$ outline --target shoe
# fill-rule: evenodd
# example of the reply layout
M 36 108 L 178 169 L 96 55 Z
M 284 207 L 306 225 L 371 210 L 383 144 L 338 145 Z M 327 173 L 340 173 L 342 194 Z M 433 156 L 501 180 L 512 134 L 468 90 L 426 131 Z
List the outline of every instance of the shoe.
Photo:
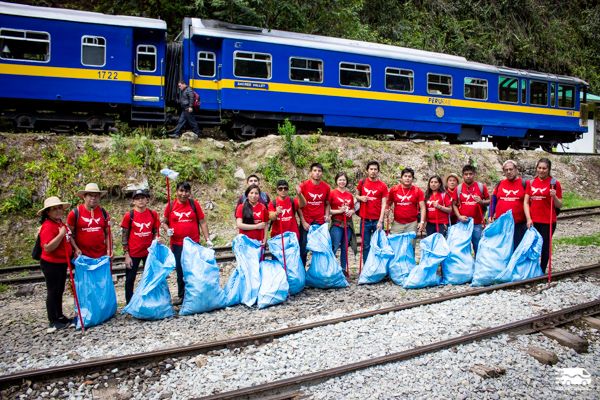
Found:
M 46 332 L 48 333 L 52 333 L 56 331 L 56 330 L 60 330 L 65 328 L 69 325 L 67 324 L 59 321 L 55 321 L 55 322 L 50 323 L 49 327 Z
M 60 322 L 66 325 L 64 326 L 66 327 L 76 327 L 76 318 L 69 318 L 63 315 L 57 320 Z
M 169 134 L 168 137 L 173 139 L 177 139 L 181 137 L 181 135 L 177 133 L 171 133 L 173 134 Z
M 173 301 L 172 304 L 174 306 L 178 306 L 182 304 L 184 299 L 179 297 L 178 299 Z

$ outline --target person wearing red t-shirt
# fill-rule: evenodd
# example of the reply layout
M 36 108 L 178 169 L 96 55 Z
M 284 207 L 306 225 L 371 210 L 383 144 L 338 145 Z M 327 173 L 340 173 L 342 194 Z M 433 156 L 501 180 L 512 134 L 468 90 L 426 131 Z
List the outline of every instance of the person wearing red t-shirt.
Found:
M 62 308 L 62 301 L 67 273 L 67 257 L 71 257 L 73 248 L 77 257 L 81 254 L 71 236 L 71 231 L 63 222 L 64 212 L 70 204 L 62 201 L 57 197 L 48 197 L 44 202 L 44 207 L 36 213 L 41 216 L 41 226 L 39 232 L 39 238 L 41 250 L 40 266 L 45 279 L 47 290 L 46 303 L 47 315 L 50 326 L 49 331 L 65 328 L 71 323 L 71 319 L 64 316 Z
M 147 208 L 150 196 L 148 191 L 139 189 L 133 195 L 132 199 L 133 205 L 133 209 L 124 214 L 121 224 L 122 232 L 122 241 L 125 259 L 126 270 L 125 289 L 126 302 L 128 304 L 133 294 L 134 284 L 139 266 L 141 262 L 145 265 L 148 254 L 148 249 L 154 239 L 158 239 L 159 233 L 160 223 L 157 212 Z
M 424 192 L 418 187 L 413 185 L 414 177 L 414 170 L 411 168 L 406 168 L 401 171 L 401 182 L 390 190 L 387 205 L 387 212 L 393 211 L 393 222 L 390 231 L 396 234 L 409 232 L 424 233 L 425 231 L 426 210 Z M 416 241 L 417 240 L 413 240 L 413 247 Z M 417 220 L 420 214 L 420 221 Z
M 176 261 L 177 282 L 178 290 L 178 298 L 172 305 L 178 305 L 182 304 L 185 292 L 185 283 L 183 277 L 183 271 L 181 265 L 181 257 L 184 238 L 188 237 L 196 243 L 200 243 L 200 229 L 205 239 L 207 247 L 212 247 L 213 245 L 210 239 L 208 228 L 203 211 L 197 200 L 191 198 L 191 186 L 189 182 L 182 181 L 178 183 L 176 187 L 176 199 L 171 203 L 166 205 L 161 223 L 164 230 L 170 238 L 170 245 Z
M 446 186 L 445 184 L 446 193 L 452 198 L 453 205 L 457 203 L 458 198 L 457 197 L 457 188 L 460 179 L 458 175 L 454 173 L 450 173 L 446 178 Z M 450 220 L 451 224 L 455 224 L 459 221 L 453 211 L 450 216 Z
M 250 185 L 245 192 L 246 199 L 244 203 L 237 206 L 236 213 L 236 222 L 239 233 L 247 236 L 252 239 L 259 241 L 264 246 L 266 242 L 266 233 L 268 228 L 269 214 L 266 207 L 259 201 L 260 197 L 260 188 L 256 185 Z
M 508 160 L 503 163 L 502 169 L 506 179 L 499 182 L 493 190 L 489 213 L 491 221 L 496 219 L 509 210 L 512 210 L 514 224 L 513 249 L 516 249 L 523 237 L 527 229 L 526 219 L 524 211 L 524 199 L 526 192 L 526 181 L 519 177 L 519 172 L 516 162 L 512 160 Z
M 490 202 L 488 190 L 485 184 L 476 181 L 476 168 L 471 165 L 465 165 L 462 170 L 463 176 L 463 183 L 457 187 L 457 202 L 453 207 L 456 215 L 459 221 L 464 223 L 468 222 L 468 218 L 474 218 L 474 223 L 472 238 L 473 253 L 476 255 L 483 228 L 485 213 L 483 207 L 488 205 Z
M 440 233 L 445 237 L 447 234 L 449 219 L 450 214 L 452 210 L 452 199 L 445 191 L 441 177 L 436 175 L 431 177 L 428 182 L 428 187 L 425 194 L 425 199 L 427 214 L 426 235 L 428 236 L 436 232 Z
M 556 208 L 562 208 L 562 189 L 560 183 L 550 175 L 551 171 L 551 161 L 546 158 L 541 158 L 536 165 L 536 177 L 532 180 L 528 181 L 526 187 L 526 193 L 524 199 L 524 211 L 528 228 L 533 226 L 539 232 L 543 239 L 541 259 L 541 268 L 545 274 L 550 256 L 550 242 L 556 228 Z
M 100 199 L 106 192 L 99 189 L 97 184 L 91 183 L 86 185 L 84 190 L 80 190 L 77 194 L 82 199 L 84 203 L 77 206 L 76 210 L 72 210 L 68 215 L 67 220 L 67 224 L 73 233 L 73 237 L 83 255 L 93 258 L 98 258 L 105 256 L 113 257 L 112 241 L 110 235 L 110 225 L 112 222 L 109 215 L 100 205 Z
M 350 242 L 356 242 L 354 234 L 352 215 L 354 214 L 354 197 L 347 189 L 348 178 L 345 172 L 339 172 L 335 178 L 336 188 L 330 192 L 329 201 L 330 202 L 332 219 L 330 231 L 333 253 L 336 254 L 337 250 L 341 248 L 341 266 L 347 277 L 349 273 L 347 263 L 348 246 Z M 356 245 L 353 250 L 356 252 Z M 346 230 L 344 233 L 344 226 Z
M 367 178 L 360 181 L 357 187 L 357 200 L 361 202 L 361 206 L 358 215 L 361 219 L 361 224 L 360 228 L 363 252 L 363 261 L 365 263 L 370 250 L 370 243 L 372 234 L 377 230 L 382 229 L 385 215 L 385 209 L 387 201 L 388 191 L 387 185 L 379 179 L 380 167 L 378 161 L 369 161 L 366 166 Z
M 310 178 L 300 184 L 300 191 L 306 200 L 306 204 L 304 208 L 297 210 L 301 223 L 299 227 L 300 233 L 300 254 L 304 266 L 306 266 L 307 258 L 307 236 L 310 225 L 321 225 L 329 220 L 330 206 L 329 202 L 330 186 L 322 180 L 323 170 L 323 166 L 319 163 L 313 163 L 310 167 Z
M 298 196 L 295 200 L 289 197 L 289 186 L 287 180 L 279 180 L 277 183 L 277 198 L 268 204 L 269 218 L 272 222 L 271 229 L 271 237 L 275 237 L 283 232 L 294 232 L 299 240 L 299 233 L 298 224 L 295 216 L 296 214 L 296 210 L 305 206 L 306 200 L 299 189 L 299 185 L 296 189 Z

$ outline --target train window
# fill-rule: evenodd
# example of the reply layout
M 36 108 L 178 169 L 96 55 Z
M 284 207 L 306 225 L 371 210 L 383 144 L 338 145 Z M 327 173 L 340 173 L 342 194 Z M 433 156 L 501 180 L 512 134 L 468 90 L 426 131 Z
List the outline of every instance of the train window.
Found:
M 499 76 L 498 97 L 499 101 L 503 102 L 518 103 L 519 96 L 518 93 L 518 78 L 505 76 Z
M 86 36 L 82 36 L 81 61 L 82 65 L 89 66 L 105 66 L 105 57 L 106 43 L 105 38 L 101 37 L 93 36 Z
M 487 100 L 488 96 L 488 81 L 484 79 L 473 78 L 469 78 L 465 77 L 464 80 L 464 98 L 474 99 Z
M 234 76 L 239 77 L 265 79 L 271 79 L 272 56 L 270 54 L 236 51 L 234 54 Z
M 521 104 L 527 104 L 527 93 L 526 89 L 527 85 L 527 81 L 525 79 L 521 79 Z
M 157 59 L 157 51 L 155 46 L 151 45 L 137 45 L 136 67 L 138 71 L 148 72 L 152 72 L 156 71 Z
M 50 35 L 46 32 L 31 31 L 8 29 L 0 29 L 0 59 L 19 60 L 38 62 L 48 62 L 50 59 Z
M 290 60 L 290 80 L 295 81 L 322 83 L 323 81 L 323 60 L 291 57 Z
M 530 104 L 535 105 L 541 105 L 545 106 L 548 105 L 548 86 L 547 82 L 534 81 L 530 81 Z
M 566 85 L 558 84 L 558 106 L 565 108 L 574 108 L 574 99 L 575 87 L 570 85 Z
M 413 92 L 414 88 L 414 71 L 396 68 L 387 67 L 385 71 L 385 81 L 386 89 L 390 90 L 406 92 Z
M 209 52 L 198 52 L 198 61 L 197 59 L 198 74 L 199 76 L 208 77 L 214 77 L 216 68 L 216 58 L 215 53 Z
M 550 105 L 551 107 L 555 107 L 556 105 L 556 93 L 555 95 L 556 89 L 556 83 L 551 83 L 550 86 Z
M 448 75 L 444 75 L 428 73 L 427 78 L 427 88 L 428 94 L 439 95 L 448 95 L 448 96 L 452 94 L 452 77 Z
M 371 69 L 369 65 L 358 64 L 350 63 L 345 63 L 340 63 L 339 78 L 339 82 L 341 86 L 348 86 L 369 88 L 371 85 Z

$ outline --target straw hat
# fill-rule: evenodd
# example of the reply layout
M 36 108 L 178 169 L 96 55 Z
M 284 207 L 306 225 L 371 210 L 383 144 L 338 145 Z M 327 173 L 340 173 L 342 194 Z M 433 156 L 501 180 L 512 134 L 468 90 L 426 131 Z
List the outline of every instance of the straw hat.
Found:
M 55 196 L 52 196 L 44 200 L 44 207 L 37 212 L 37 215 L 42 215 L 43 211 L 49 208 L 56 206 L 63 206 L 64 211 L 70 207 L 70 203 L 66 202 L 62 202 L 59 198 Z
M 77 194 L 80 198 L 84 197 L 86 193 L 96 193 L 100 194 L 100 196 L 106 195 L 106 191 L 100 190 L 97 184 L 95 183 L 88 183 L 85 187 L 85 189 L 83 190 L 78 191 Z

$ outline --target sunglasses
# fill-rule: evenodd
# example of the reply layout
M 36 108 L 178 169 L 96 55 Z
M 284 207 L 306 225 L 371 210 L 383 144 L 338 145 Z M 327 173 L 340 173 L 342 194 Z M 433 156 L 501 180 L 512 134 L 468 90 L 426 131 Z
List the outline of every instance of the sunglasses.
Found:
M 281 186 L 283 187 L 278 187 L 277 190 L 280 191 L 286 191 L 290 189 L 287 187 Z

